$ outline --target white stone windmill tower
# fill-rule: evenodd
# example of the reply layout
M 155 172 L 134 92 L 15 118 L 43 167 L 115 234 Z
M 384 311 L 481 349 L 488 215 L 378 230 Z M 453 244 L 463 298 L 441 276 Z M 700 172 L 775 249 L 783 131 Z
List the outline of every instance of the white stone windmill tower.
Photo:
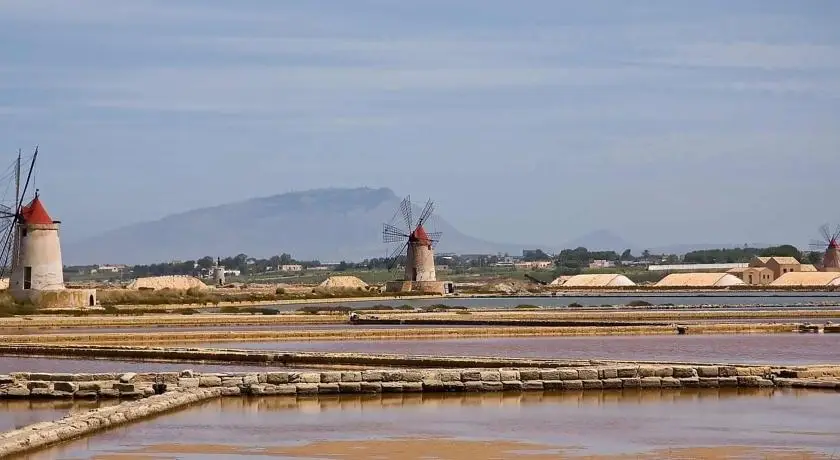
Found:
M 387 260 L 389 270 L 393 269 L 404 259 L 405 270 L 403 279 L 387 283 L 386 290 L 390 292 L 411 291 L 418 291 L 444 294 L 452 291 L 452 283 L 437 281 L 434 258 L 434 248 L 441 236 L 441 232 L 427 232 L 425 227 L 428 223 L 434 209 L 434 203 L 428 199 L 416 223 L 413 218 L 413 209 L 410 197 L 406 197 L 400 204 L 399 208 L 391 223 L 383 224 L 383 242 L 397 245 L 391 252 Z M 401 228 L 394 223 L 401 217 L 406 229 Z
M 65 289 L 59 235 L 60 222 L 51 218 L 45 207 L 37 190 L 32 198 L 27 202 L 27 191 L 29 190 L 38 153 L 36 148 L 26 175 L 26 179 L 21 190 L 21 157 L 19 153 L 15 166 L 15 196 L 13 206 L 0 204 L 0 278 L 9 275 L 9 291 L 17 302 L 28 302 L 37 306 L 52 307 L 71 307 L 94 306 L 96 302 L 95 291 L 90 289 L 72 290 Z

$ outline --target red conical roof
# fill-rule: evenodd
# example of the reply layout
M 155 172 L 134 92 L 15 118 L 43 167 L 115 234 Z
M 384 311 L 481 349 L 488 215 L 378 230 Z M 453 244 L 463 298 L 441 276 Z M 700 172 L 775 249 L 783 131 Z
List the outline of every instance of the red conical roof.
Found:
M 428 235 L 422 225 L 416 228 L 410 235 L 409 240 L 413 242 L 418 242 L 425 245 L 432 245 Z
M 23 219 L 26 224 L 45 225 L 53 224 L 53 219 L 49 216 L 38 195 L 28 204 L 22 207 L 21 214 Z

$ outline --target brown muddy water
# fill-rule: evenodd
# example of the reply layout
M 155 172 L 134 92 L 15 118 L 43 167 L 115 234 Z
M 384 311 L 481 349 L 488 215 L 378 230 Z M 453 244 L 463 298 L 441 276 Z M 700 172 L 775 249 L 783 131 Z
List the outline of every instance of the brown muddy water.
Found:
M 681 335 L 552 337 L 379 340 L 230 342 L 222 343 L 182 344 L 191 347 L 253 349 L 265 350 L 385 353 L 420 355 L 488 356 L 564 359 L 599 359 L 637 361 L 705 362 L 756 364 L 817 364 L 840 363 L 840 334 L 768 334 L 740 335 Z
M 502 394 L 339 396 L 296 400 L 289 397 L 227 398 L 206 402 L 185 410 L 105 432 L 24 457 L 35 459 L 223 459 L 407 459 L 521 458 L 526 459 L 585 458 L 829 458 L 840 455 L 840 417 L 836 417 L 840 393 L 790 390 L 697 390 Z
M 118 404 L 118 401 L 104 400 L 100 401 L 70 400 L 0 400 L 0 432 L 14 430 L 35 423 L 56 420 L 75 412 L 82 412 L 101 407 Z

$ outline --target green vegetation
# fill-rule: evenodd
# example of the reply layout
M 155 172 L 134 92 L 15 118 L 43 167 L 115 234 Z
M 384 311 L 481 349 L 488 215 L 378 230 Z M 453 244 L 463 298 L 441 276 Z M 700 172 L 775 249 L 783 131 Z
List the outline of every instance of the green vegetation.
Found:
M 331 299 L 370 297 L 387 297 L 392 294 L 381 293 L 377 290 L 372 291 L 368 290 L 351 288 L 345 289 L 329 289 L 315 288 L 307 292 L 290 292 L 286 289 L 273 291 L 239 290 L 230 289 L 216 290 L 192 288 L 185 290 L 169 289 L 165 288 L 158 290 L 136 290 L 120 289 L 102 290 L 98 292 L 98 298 L 101 306 L 128 305 L 197 305 L 208 306 L 217 305 L 222 302 L 244 303 L 253 302 L 272 302 L 277 301 Z
M 514 307 L 517 309 L 524 310 L 528 310 L 541 309 L 541 307 L 536 305 L 526 304 L 521 304 Z
M 759 256 L 763 257 L 778 256 L 794 257 L 798 260 L 802 261 L 802 253 L 795 247 L 791 245 L 783 245 L 774 247 L 760 248 L 752 248 L 714 249 L 689 252 L 683 258 L 683 263 L 745 263 L 750 261 L 754 257 Z
M 633 300 L 627 303 L 627 305 L 631 307 L 640 307 L 651 306 L 653 305 L 649 302 L 642 300 Z

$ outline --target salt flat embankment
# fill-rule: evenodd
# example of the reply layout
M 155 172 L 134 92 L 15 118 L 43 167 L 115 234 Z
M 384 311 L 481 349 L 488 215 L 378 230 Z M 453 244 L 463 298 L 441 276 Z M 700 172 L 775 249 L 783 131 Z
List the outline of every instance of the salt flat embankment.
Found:
M 430 327 L 379 329 L 354 328 L 306 330 L 224 331 L 199 331 L 128 333 L 87 333 L 77 334 L 69 333 L 0 335 L 0 344 L 51 344 L 74 343 L 105 344 L 211 342 L 249 341 L 270 340 L 274 341 L 291 340 L 374 340 L 416 338 L 430 339 L 436 338 L 499 337 L 609 335 L 675 334 L 674 326 L 664 325 L 632 325 L 603 327 L 597 326 L 575 327 L 542 327 L 538 326 L 520 327 Z M 797 324 L 759 323 L 711 323 L 691 325 L 688 329 L 689 333 L 712 334 L 787 333 L 796 331 Z

